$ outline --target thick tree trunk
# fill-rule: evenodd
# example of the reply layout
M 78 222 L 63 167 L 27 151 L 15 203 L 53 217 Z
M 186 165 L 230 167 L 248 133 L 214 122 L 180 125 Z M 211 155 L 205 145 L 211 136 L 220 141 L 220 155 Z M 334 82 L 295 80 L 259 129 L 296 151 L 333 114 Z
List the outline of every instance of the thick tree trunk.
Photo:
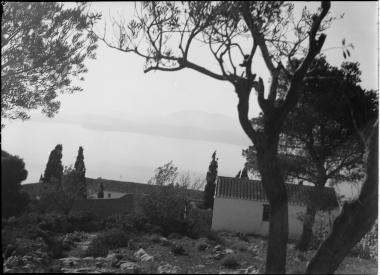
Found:
M 307 207 L 303 223 L 303 230 L 300 238 L 295 248 L 301 251 L 306 251 L 308 248 L 310 243 L 313 236 L 313 227 L 317 210 L 313 205 L 309 204 Z
M 308 274 L 333 274 L 348 253 L 362 238 L 366 233 L 370 231 L 378 215 L 378 126 L 375 127 L 375 132 L 371 137 L 367 162 L 367 176 L 358 199 L 351 203 L 346 203 L 343 208 L 341 213 L 334 222 L 333 229 L 328 238 L 323 242 L 318 251 L 308 266 L 306 272 Z
M 313 228 L 315 220 L 315 216 L 318 210 L 318 208 L 314 201 L 309 201 L 306 211 L 305 216 L 303 223 L 303 230 L 300 238 L 295 248 L 301 251 L 304 252 L 308 249 L 313 236 Z M 322 189 L 325 186 L 326 182 L 325 172 L 324 171 L 321 177 L 320 175 L 320 178 L 314 188 L 315 191 L 318 191 L 318 189 Z
M 269 200 L 271 208 L 270 216 L 269 233 L 267 254 L 266 263 L 266 274 L 284 274 L 286 271 L 286 254 L 288 235 L 288 213 L 287 194 L 285 185 L 279 165 L 276 152 L 276 146 L 271 146 L 260 153 L 258 150 L 258 163 L 264 189 Z

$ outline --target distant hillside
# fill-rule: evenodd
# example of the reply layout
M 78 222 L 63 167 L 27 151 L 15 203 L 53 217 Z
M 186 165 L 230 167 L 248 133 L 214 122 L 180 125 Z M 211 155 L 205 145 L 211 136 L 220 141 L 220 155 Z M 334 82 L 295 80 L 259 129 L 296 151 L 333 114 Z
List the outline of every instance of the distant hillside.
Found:
M 146 193 L 153 188 L 159 188 L 159 186 L 146 184 L 142 183 L 130 182 L 111 180 L 98 178 L 99 179 L 87 178 L 86 179 L 88 193 L 92 193 L 97 191 L 101 183 L 103 184 L 104 190 L 116 192 L 126 193 L 133 194 L 141 194 Z M 31 196 L 35 196 L 39 193 L 40 187 L 43 185 L 40 183 L 32 183 L 30 184 L 26 184 L 22 185 L 22 191 L 26 192 Z M 188 189 L 187 191 L 190 198 L 197 200 L 203 200 L 203 192 L 195 190 Z

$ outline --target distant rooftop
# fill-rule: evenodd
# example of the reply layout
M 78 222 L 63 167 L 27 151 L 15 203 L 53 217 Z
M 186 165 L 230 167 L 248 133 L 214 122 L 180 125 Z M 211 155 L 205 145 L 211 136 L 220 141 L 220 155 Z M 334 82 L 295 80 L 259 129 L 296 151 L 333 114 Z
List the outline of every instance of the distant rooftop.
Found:
M 160 186 L 141 183 L 122 181 L 111 180 L 99 178 L 97 179 L 90 178 L 86 178 L 87 188 L 88 192 L 92 192 L 97 191 L 101 183 L 103 184 L 104 191 L 108 191 L 124 193 L 129 194 L 143 194 L 154 188 L 158 188 Z M 43 183 L 33 183 L 21 185 L 23 191 L 27 192 L 28 194 L 33 196 L 38 195 L 40 188 Z M 187 189 L 187 194 L 188 192 L 189 197 L 195 200 L 203 200 L 203 191 L 199 191 L 195 190 Z

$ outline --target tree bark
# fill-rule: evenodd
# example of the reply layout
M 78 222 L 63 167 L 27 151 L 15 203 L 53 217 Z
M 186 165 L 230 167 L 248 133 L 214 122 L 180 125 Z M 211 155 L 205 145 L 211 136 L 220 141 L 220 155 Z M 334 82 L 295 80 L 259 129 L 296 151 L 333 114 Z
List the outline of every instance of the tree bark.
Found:
M 341 213 L 334 222 L 332 232 L 320 247 L 317 253 L 308 265 L 306 272 L 308 274 L 333 274 L 348 253 L 362 238 L 366 233 L 370 231 L 378 215 L 378 126 L 377 124 L 371 137 L 368 150 L 367 165 L 367 176 L 363 185 L 358 199 L 350 203 L 344 205 Z
M 249 98 L 251 87 L 249 82 L 243 82 L 236 86 L 236 91 L 239 98 L 238 111 L 240 124 L 247 135 L 251 140 L 257 151 L 258 166 L 264 190 L 269 201 L 271 208 L 269 227 L 268 243 L 266 265 L 266 274 L 284 274 L 286 271 L 286 254 L 288 235 L 288 211 L 287 194 L 284 180 L 278 159 L 277 151 L 279 136 L 279 127 L 278 122 L 275 118 L 273 109 L 271 114 L 266 114 L 264 121 L 264 132 L 258 132 L 254 130 L 251 123 L 248 118 L 249 102 Z
M 261 152 L 258 150 L 258 162 L 263 186 L 269 201 L 271 208 L 270 216 L 269 233 L 267 253 L 266 264 L 266 274 L 285 274 L 286 270 L 286 255 L 288 235 L 288 208 L 286 187 L 282 175 L 277 157 L 277 153 L 276 146 L 272 144 Z
M 303 223 L 303 230 L 300 238 L 296 246 L 296 250 L 297 249 L 304 252 L 305 251 L 309 248 L 309 245 L 313 236 L 313 227 L 317 210 L 313 205 L 309 204 L 307 206 L 305 215 Z
M 318 210 L 318 206 L 313 201 L 309 201 L 307 205 L 305 216 L 303 223 L 303 230 L 300 238 L 297 243 L 296 248 L 298 250 L 304 252 L 308 249 L 313 236 L 313 228 L 315 220 L 315 216 Z M 318 181 L 314 187 L 314 191 L 318 192 L 318 189 L 322 189 L 325 185 L 327 180 L 326 181 L 325 173 L 321 176 L 320 176 Z

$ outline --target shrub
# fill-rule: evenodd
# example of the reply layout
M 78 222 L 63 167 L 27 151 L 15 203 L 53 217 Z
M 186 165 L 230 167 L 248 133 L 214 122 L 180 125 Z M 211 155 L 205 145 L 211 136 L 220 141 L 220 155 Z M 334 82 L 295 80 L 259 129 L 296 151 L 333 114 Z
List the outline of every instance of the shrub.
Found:
M 220 236 L 219 236 L 217 232 L 213 231 L 211 231 L 207 233 L 206 232 L 205 237 L 213 244 L 219 244 L 223 245 L 225 244 L 225 240 Z
M 186 219 L 187 225 L 187 234 L 191 237 L 196 237 L 196 238 L 209 232 L 210 232 L 212 220 L 212 210 L 207 210 L 196 208 L 191 208 Z
M 197 250 L 199 251 L 203 251 L 207 249 L 208 248 L 208 244 L 204 242 L 201 242 L 197 244 Z
M 141 198 L 138 205 L 143 216 L 146 217 L 147 223 L 159 227 L 165 236 L 173 232 L 177 232 L 183 235 L 187 232 L 187 225 L 184 218 L 185 202 L 185 197 L 182 188 L 171 186 L 160 186 L 159 188 L 155 188 L 147 195 Z
M 351 255 L 353 256 L 357 256 L 364 259 L 372 259 L 377 261 L 378 244 L 377 240 L 378 236 L 378 225 L 377 220 L 374 226 L 371 231 L 366 234 L 356 245 L 351 251 Z
M 98 235 L 97 236 L 96 238 L 102 240 L 105 245 L 110 249 L 112 249 L 127 246 L 128 244 L 129 239 L 129 235 L 125 232 L 119 229 L 115 228 L 104 231 Z
M 323 213 L 319 212 L 317 212 L 313 229 L 313 234 L 310 246 L 311 249 L 318 249 L 321 243 L 325 240 L 328 235 L 330 231 L 330 226 L 329 222 L 326 218 Z
M 125 232 L 119 229 L 115 228 L 114 229 L 110 229 L 102 232 L 95 237 L 90 243 L 87 250 L 86 254 L 87 256 L 102 257 L 107 256 L 109 249 L 113 249 L 126 246 L 128 245 L 129 235 Z
M 92 213 L 79 211 L 78 212 L 74 212 L 72 213 L 68 216 L 68 220 L 71 224 L 72 226 L 72 230 L 77 231 L 92 232 L 97 231 L 103 229 L 103 226 L 101 220 L 96 218 Z
M 27 175 L 27 170 L 25 169 L 25 165 L 24 161 L 17 156 L 13 156 L 2 150 L 1 159 L 1 182 L 2 204 L 2 217 L 7 218 L 13 216 L 18 216 L 23 213 L 27 206 L 30 200 L 28 195 L 21 191 L 21 182 L 26 179 Z
M 238 261 L 237 256 L 234 254 L 227 254 L 223 259 L 221 263 L 222 265 L 228 268 L 236 268 L 240 265 Z
M 88 256 L 99 257 L 103 257 L 107 256 L 109 249 L 107 245 L 105 244 L 103 239 L 99 238 L 94 238 L 90 243 L 88 247 L 85 255 Z
M 179 255 L 185 255 L 187 254 L 185 250 L 181 244 L 177 243 L 173 243 L 171 246 L 171 251 L 173 254 L 178 256 Z
M 68 217 L 65 215 L 60 214 L 56 213 L 50 213 L 44 215 L 39 218 L 40 222 L 38 223 L 38 227 L 45 231 L 50 231 L 56 233 L 63 233 L 72 232 L 73 230 L 71 223 L 68 221 Z

